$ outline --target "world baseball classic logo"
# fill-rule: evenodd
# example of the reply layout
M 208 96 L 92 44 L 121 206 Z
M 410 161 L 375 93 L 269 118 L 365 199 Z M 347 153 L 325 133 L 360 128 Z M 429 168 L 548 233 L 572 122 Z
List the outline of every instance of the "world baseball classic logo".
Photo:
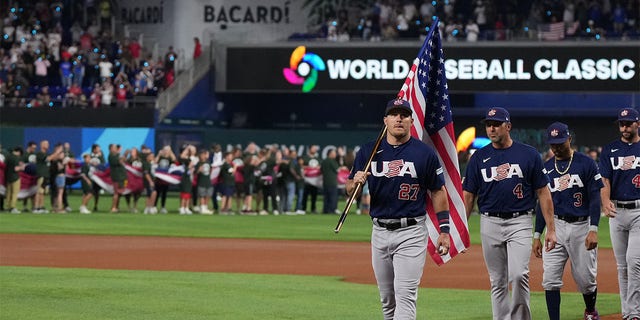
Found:
M 302 85 L 302 92 L 309 92 L 316 86 L 318 75 L 318 71 L 324 71 L 326 68 L 324 61 L 317 55 L 313 53 L 306 53 L 306 46 L 298 46 L 292 53 L 290 59 L 290 68 L 283 68 L 283 75 L 288 82 L 295 85 Z

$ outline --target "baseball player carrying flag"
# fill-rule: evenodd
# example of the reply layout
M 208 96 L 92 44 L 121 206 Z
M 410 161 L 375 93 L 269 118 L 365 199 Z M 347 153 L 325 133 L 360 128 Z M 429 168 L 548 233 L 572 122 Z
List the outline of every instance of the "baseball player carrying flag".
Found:
M 430 29 L 417 58 L 415 59 L 403 86 L 398 94 L 398 98 L 407 101 L 411 107 L 414 119 L 418 120 L 411 123 L 411 135 L 429 145 L 435 150 L 439 160 L 442 165 L 450 210 L 450 225 L 451 247 L 449 253 L 441 256 L 436 249 L 437 233 L 436 225 L 439 225 L 431 204 L 428 209 L 429 214 L 427 223 L 430 234 L 428 246 L 428 252 L 432 258 L 438 265 L 442 265 L 470 246 L 468 227 L 462 195 L 461 179 L 456 148 L 456 142 L 452 118 L 452 113 L 449 98 L 447 81 L 444 68 L 444 58 L 438 24 L 440 19 L 436 19 Z M 349 200 L 335 230 L 336 233 L 340 231 L 350 207 L 356 196 L 362 189 L 362 185 L 356 184 L 354 193 Z M 377 142 L 381 141 L 386 134 L 386 125 L 379 135 Z
M 415 319 L 418 287 L 423 272 L 427 251 L 439 266 L 470 245 L 464 209 L 451 114 L 448 96 L 440 38 L 436 19 L 421 49 L 397 98 L 388 102 L 384 114 L 384 127 L 377 140 L 364 144 L 356 155 L 353 167 L 346 184 L 346 190 L 351 196 L 335 231 L 340 230 L 353 199 L 360 193 L 363 185 L 367 182 L 371 195 L 371 216 L 373 223 L 371 242 L 372 250 L 372 263 L 379 289 L 384 319 Z

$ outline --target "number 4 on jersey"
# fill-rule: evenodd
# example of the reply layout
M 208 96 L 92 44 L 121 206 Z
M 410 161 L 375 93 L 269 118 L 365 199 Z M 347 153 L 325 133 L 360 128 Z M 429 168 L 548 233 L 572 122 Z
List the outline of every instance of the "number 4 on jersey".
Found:
M 636 174 L 632 179 L 632 182 L 636 188 L 640 188 L 640 174 Z
M 514 188 L 513 190 L 513 194 L 519 199 L 523 199 L 524 197 L 523 192 L 523 188 L 522 183 L 518 183 Z

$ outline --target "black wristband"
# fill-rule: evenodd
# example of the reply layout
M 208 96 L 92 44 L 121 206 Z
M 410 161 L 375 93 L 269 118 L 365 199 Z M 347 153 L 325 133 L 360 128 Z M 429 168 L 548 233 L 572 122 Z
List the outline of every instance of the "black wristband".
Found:
M 448 210 L 444 210 L 437 213 L 436 214 L 438 221 L 439 225 L 440 233 L 450 233 L 449 216 L 450 214 Z

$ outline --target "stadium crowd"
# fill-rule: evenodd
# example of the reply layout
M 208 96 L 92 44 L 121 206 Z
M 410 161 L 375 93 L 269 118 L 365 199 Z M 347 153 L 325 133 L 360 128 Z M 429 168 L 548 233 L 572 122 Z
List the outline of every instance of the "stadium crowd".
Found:
M 5 106 L 16 107 L 93 107 L 126 106 L 128 100 L 135 96 L 147 95 L 152 96 L 171 85 L 175 77 L 174 65 L 178 55 L 171 47 L 162 58 L 153 59 L 148 49 L 143 47 L 135 38 L 119 37 L 111 34 L 112 13 L 109 0 L 89 1 L 86 7 L 79 1 L 72 2 L 73 7 L 65 8 L 61 1 L 26 1 L 18 6 L 9 7 L 8 1 L 0 4 L 0 31 L 0 94 Z
M 559 40 L 564 38 L 601 40 L 606 38 L 623 40 L 640 38 L 640 0 L 528 0 L 522 1 L 492 0 L 377 0 L 373 6 L 364 8 L 333 8 L 329 6 L 315 15 L 318 21 L 310 34 L 294 34 L 290 39 L 311 38 L 325 38 L 330 41 L 340 41 L 359 40 L 372 41 L 408 39 L 426 36 L 435 16 L 440 17 L 440 29 L 446 41 L 511 40 Z M 553 23 L 561 23 L 556 37 L 546 37 L 546 31 Z
M 114 17 L 110 0 L 73 1 L 69 2 L 37 0 L 0 3 L 0 105 L 16 107 L 89 107 L 93 108 L 113 106 L 126 107 L 129 100 L 135 96 L 152 96 L 171 85 L 176 77 L 175 62 L 179 57 L 172 46 L 164 54 L 154 59 L 149 49 L 142 46 L 137 39 L 112 34 Z M 377 0 L 370 6 L 336 7 L 332 5 L 324 5 L 314 12 L 309 33 L 294 33 L 289 39 L 325 39 L 329 41 L 348 41 L 352 40 L 379 41 L 410 39 L 425 36 L 435 16 L 440 17 L 442 37 L 445 41 L 514 40 L 545 40 L 549 25 L 561 23 L 560 35 L 550 36 L 554 39 L 640 39 L 640 0 L 528 0 L 524 1 L 490 0 Z M 194 58 L 198 57 L 202 50 L 199 40 L 195 38 Z

